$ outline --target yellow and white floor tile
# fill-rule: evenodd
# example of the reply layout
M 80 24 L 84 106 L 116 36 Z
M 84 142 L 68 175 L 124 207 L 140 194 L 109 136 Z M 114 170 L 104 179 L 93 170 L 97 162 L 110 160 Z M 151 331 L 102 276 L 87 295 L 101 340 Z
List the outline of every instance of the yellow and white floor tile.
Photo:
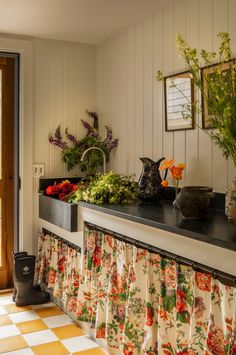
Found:
M 10 355 L 64 355 L 68 354 L 89 355 L 105 355 L 106 353 L 103 349 L 98 346 L 96 342 L 92 339 L 57 306 L 53 303 L 48 303 L 43 305 L 39 305 L 22 307 L 16 307 L 12 300 L 12 294 L 0 296 L 0 354 Z

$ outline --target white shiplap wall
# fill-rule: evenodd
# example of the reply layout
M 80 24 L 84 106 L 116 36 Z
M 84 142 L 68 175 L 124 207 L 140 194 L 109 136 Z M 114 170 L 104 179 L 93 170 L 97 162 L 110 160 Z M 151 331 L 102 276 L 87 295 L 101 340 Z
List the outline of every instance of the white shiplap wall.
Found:
M 49 133 L 53 134 L 60 123 L 62 134 L 67 126 L 71 133 L 78 136 L 83 136 L 85 132 L 80 120 L 89 118 L 85 113 L 86 109 L 94 110 L 95 70 L 95 46 L 68 42 L 39 39 L 35 39 L 35 104 L 34 139 L 34 163 L 40 163 L 41 162 L 45 164 L 45 176 L 72 176 L 78 173 L 76 169 L 68 173 L 65 164 L 62 163 L 60 157 L 60 149 L 48 143 L 48 139 Z
M 81 123 L 80 119 L 86 119 L 92 123 L 84 111 L 89 110 L 94 110 L 95 75 L 95 46 L 68 42 L 40 39 L 34 39 L 34 119 L 33 161 L 35 163 L 45 163 L 45 176 L 50 177 L 74 176 L 79 173 L 76 168 L 68 172 L 60 157 L 61 150 L 57 147 L 49 144 L 48 139 L 49 133 L 53 134 L 58 125 L 61 125 L 61 130 L 64 136 L 64 130 L 67 126 L 71 133 L 80 137 L 84 135 L 85 131 Z M 33 235 L 36 236 L 39 230 L 38 219 L 38 178 L 33 178 L 33 202 L 34 216 Z M 37 248 L 37 238 L 33 238 L 33 251 L 36 252 Z
M 165 75 L 171 74 L 185 69 L 183 61 L 179 58 L 175 48 L 174 38 L 177 32 L 182 33 L 192 47 L 217 50 L 217 33 L 223 31 L 229 31 L 232 41 L 232 50 L 236 55 L 236 0 L 179 0 L 166 7 L 160 12 L 115 36 L 97 47 L 96 58 L 96 108 L 104 124 L 110 125 L 113 129 L 115 135 L 119 137 L 119 145 L 110 162 L 110 169 L 122 173 L 135 173 L 138 179 L 142 167 L 138 157 L 147 156 L 155 160 L 163 156 L 170 158 L 174 157 L 178 162 L 185 162 L 187 167 L 183 184 L 197 184 L 213 186 L 215 191 L 220 191 L 224 192 L 236 173 L 235 169 L 231 161 L 226 161 L 222 156 L 221 152 L 211 141 L 207 135 L 199 129 L 174 132 L 164 132 L 163 84 L 156 81 L 155 76 L 157 69 L 162 69 Z M 198 123 L 201 124 L 201 117 L 197 117 Z

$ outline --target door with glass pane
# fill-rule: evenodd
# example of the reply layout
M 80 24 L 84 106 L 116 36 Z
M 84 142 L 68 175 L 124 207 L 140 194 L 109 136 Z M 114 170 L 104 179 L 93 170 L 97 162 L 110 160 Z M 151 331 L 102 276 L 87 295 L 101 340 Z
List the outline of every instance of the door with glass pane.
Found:
M 9 288 L 12 284 L 12 252 L 14 248 L 14 60 L 11 58 L 0 57 L 0 289 Z

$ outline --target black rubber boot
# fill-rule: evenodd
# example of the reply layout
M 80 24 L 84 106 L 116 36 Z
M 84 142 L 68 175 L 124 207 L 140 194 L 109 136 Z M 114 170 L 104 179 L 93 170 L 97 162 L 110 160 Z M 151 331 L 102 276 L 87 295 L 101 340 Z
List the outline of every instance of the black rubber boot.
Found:
M 15 299 L 16 306 L 20 307 L 22 306 L 38 304 L 42 304 L 50 301 L 50 296 L 48 292 L 41 291 L 37 290 L 33 287 L 34 274 L 35 270 L 35 256 L 30 255 L 15 259 L 14 271 L 15 277 L 16 296 Z
M 20 252 L 16 253 L 13 253 L 13 264 L 15 264 L 15 260 L 20 258 L 23 257 L 27 256 L 29 254 L 26 252 Z M 13 302 L 15 302 L 16 294 L 15 279 L 14 272 L 13 270 L 13 277 L 14 287 L 12 297 Z M 41 289 L 40 285 L 34 285 L 34 287 L 35 289 L 40 291 Z M 13 265 L 13 269 L 14 271 L 14 266 Z

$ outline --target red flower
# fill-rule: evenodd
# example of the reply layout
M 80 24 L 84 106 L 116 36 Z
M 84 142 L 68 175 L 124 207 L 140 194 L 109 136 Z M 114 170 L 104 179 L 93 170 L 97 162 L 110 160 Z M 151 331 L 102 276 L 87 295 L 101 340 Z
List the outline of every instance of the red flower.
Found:
M 134 345 L 131 343 L 126 343 L 124 346 L 123 355 L 132 355 L 134 354 L 133 349 L 134 349 Z
M 136 280 L 135 271 L 133 267 L 130 268 L 129 278 L 131 282 L 135 282 Z
M 219 328 L 214 328 L 208 335 L 207 343 L 208 347 L 212 353 L 212 354 L 217 355 L 223 355 L 225 354 L 224 349 L 224 335 L 223 331 Z
M 153 324 L 153 318 L 154 312 L 153 308 L 149 306 L 149 307 L 146 308 L 146 320 L 145 324 L 148 326 L 152 326 Z
M 182 313 L 186 310 L 187 306 L 186 301 L 186 297 L 184 291 L 178 289 L 177 292 L 177 300 L 176 309 L 178 313 Z
M 63 256 L 58 262 L 58 268 L 59 272 L 64 272 L 64 270 L 65 264 L 64 266 L 65 260 L 65 256 Z
M 94 252 L 93 258 L 93 262 L 95 267 L 99 267 L 101 264 L 101 249 L 97 246 L 96 245 Z
M 105 338 L 105 334 L 106 336 L 105 332 L 106 328 L 105 329 L 105 324 L 103 325 L 97 329 L 96 336 L 96 338 Z
M 177 294 L 180 299 L 185 298 L 185 292 L 179 289 L 177 290 Z
M 49 195 L 53 194 L 54 188 L 54 186 L 48 186 L 46 190 L 46 194 Z
M 210 292 L 211 288 L 211 275 L 209 274 L 205 274 L 200 272 L 196 272 L 195 275 L 195 280 L 197 287 L 201 290 L 205 291 Z
M 179 301 L 178 303 L 177 301 L 176 308 L 177 312 L 179 313 L 183 313 L 186 309 L 186 302 L 183 302 Z
M 67 308 L 69 312 L 76 312 L 77 308 L 77 298 L 75 297 L 71 297 L 68 302 L 68 304 Z
M 65 180 L 60 183 L 52 185 L 53 186 L 48 186 L 45 192 L 46 192 L 46 195 L 58 195 L 58 196 L 60 200 L 64 200 L 67 195 L 76 190 L 77 190 L 78 186 L 75 184 L 71 184 L 69 180 Z
M 236 345 L 233 345 L 231 349 L 231 354 L 236 354 Z

